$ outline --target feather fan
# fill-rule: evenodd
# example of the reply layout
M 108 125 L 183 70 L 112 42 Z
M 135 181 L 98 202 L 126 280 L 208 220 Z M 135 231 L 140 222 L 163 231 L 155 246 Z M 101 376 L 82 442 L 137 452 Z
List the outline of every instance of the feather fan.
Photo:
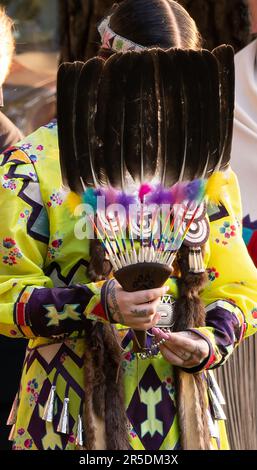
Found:
M 209 149 L 209 135 L 211 131 L 210 125 L 211 125 L 209 114 L 209 85 L 208 74 L 206 77 L 206 66 L 203 54 L 195 51 L 191 51 L 192 59 L 195 64 L 195 71 L 197 75 L 196 80 L 197 81 L 195 90 L 197 98 L 199 101 L 198 131 L 199 133 L 199 157 L 198 166 L 195 177 L 202 178 L 205 176 L 206 167 L 206 163 L 208 159 Z
M 146 181 L 150 181 L 155 177 L 157 168 L 158 144 L 157 136 L 158 128 L 158 102 L 156 94 L 155 72 L 153 58 L 154 51 L 151 51 L 151 54 L 144 52 L 141 55 L 142 59 L 141 66 L 140 102 L 140 148 L 141 152 L 140 157 L 141 166 L 140 179 L 141 183 Z M 131 155 L 128 155 L 127 159 L 131 159 Z
M 205 118 L 208 124 L 206 137 L 208 140 L 208 157 L 206 163 L 206 171 L 203 176 L 210 175 L 217 167 L 219 161 L 220 147 L 220 98 L 219 91 L 220 87 L 218 63 L 216 59 L 212 54 L 212 53 L 206 50 L 202 50 L 201 52 L 205 65 L 205 74 L 209 89 L 206 97 L 207 99 L 206 113 Z
M 129 85 L 126 90 L 126 104 L 125 127 L 125 132 L 124 141 L 126 156 L 125 155 L 126 166 L 130 174 L 135 181 L 141 181 L 141 128 L 140 130 L 141 122 L 141 55 L 132 53 L 129 53 L 128 60 L 131 60 L 131 67 L 128 74 L 127 81 Z
M 159 50 L 158 55 L 160 70 L 160 85 L 161 107 L 163 127 L 162 131 L 163 147 L 162 153 L 163 157 L 162 170 L 161 168 L 162 175 L 161 179 L 164 186 L 169 187 L 178 181 L 181 168 L 181 161 L 183 153 L 185 136 L 182 125 L 183 113 L 182 115 L 181 97 L 180 74 L 176 67 L 176 51 L 172 49 L 169 53 Z
M 105 109 L 106 112 L 105 117 L 104 140 L 104 165 L 110 186 L 121 188 L 124 190 L 125 182 L 124 138 L 125 128 L 125 109 L 127 74 L 128 69 L 130 64 L 129 61 L 124 59 L 122 54 L 117 54 L 110 59 L 106 64 L 106 69 L 107 79 L 104 88 L 105 92 L 101 94 L 101 104 L 99 104 L 99 109 Z
M 73 63 L 65 63 L 61 65 L 58 71 L 57 82 L 57 107 L 58 129 L 60 160 L 63 183 L 69 186 L 71 190 L 80 193 L 82 189 L 80 181 L 80 172 L 76 156 L 76 142 L 74 132 L 76 113 L 76 101 L 77 87 L 80 73 L 84 65 L 82 62 L 77 62 Z
M 158 123 L 158 111 L 155 90 L 154 66 L 152 61 L 151 54 L 144 52 L 139 54 L 131 53 L 128 59 L 132 62 L 127 78 L 126 97 L 125 128 L 124 147 L 126 167 L 135 182 L 142 182 L 146 180 L 151 180 L 155 175 L 157 163 Z M 124 55 L 124 62 L 127 60 Z
M 173 49 L 166 51 L 155 49 L 138 53 L 115 54 L 105 62 L 98 58 L 91 60 L 85 65 L 78 63 L 61 65 L 58 75 L 58 110 L 60 155 L 63 180 L 74 191 L 81 192 L 82 188 L 80 178 L 82 177 L 86 186 L 104 185 L 108 184 L 126 190 L 126 177 L 128 172 L 134 181 L 143 183 L 158 178 L 166 188 L 179 180 L 190 180 L 208 175 L 229 161 L 230 155 L 233 118 L 234 94 L 233 49 L 228 46 L 221 46 L 212 53 L 208 51 L 186 51 Z
M 234 56 L 234 49 L 230 46 L 222 45 L 213 50 L 213 55 L 217 58 L 219 71 L 220 87 L 220 132 L 221 136 L 220 143 L 220 159 L 218 163 L 218 169 L 226 167 L 230 160 L 233 134 L 234 111 L 235 91 L 235 79 Z
M 198 79 L 196 70 L 198 65 L 196 60 L 194 60 L 193 53 L 192 51 L 186 51 L 178 50 L 176 55 L 177 59 L 177 67 L 181 72 L 181 84 L 182 98 L 184 106 L 184 124 L 186 128 L 185 137 L 185 143 L 184 148 L 185 150 L 181 167 L 181 172 L 180 179 L 189 181 L 198 176 L 197 171 L 199 165 L 200 151 L 199 145 L 200 135 L 199 130 L 200 108 L 200 103 L 198 85 Z
M 83 67 L 80 74 L 77 89 L 75 119 L 75 141 L 74 143 L 76 159 L 83 182 L 86 187 L 97 187 L 99 182 L 97 173 L 95 168 L 95 161 L 97 157 L 101 159 L 100 153 L 103 151 L 103 146 L 99 138 L 96 133 L 95 126 L 95 119 L 97 112 L 97 99 L 100 80 L 104 65 L 103 59 L 99 58 L 95 58 L 88 61 Z
M 123 125 L 121 121 L 122 105 L 123 96 L 122 91 L 122 85 L 119 85 L 116 91 L 120 100 L 116 100 L 116 96 L 114 90 L 117 85 L 114 70 L 119 71 L 116 65 L 122 57 L 122 53 L 111 56 L 105 63 L 104 72 L 100 81 L 97 102 L 97 113 L 95 121 L 96 132 L 103 145 L 101 154 L 96 160 L 96 170 L 105 186 L 111 184 L 118 185 L 118 181 L 122 187 L 121 180 L 122 176 L 121 174 L 120 161 L 122 160 L 120 140 L 122 135 L 122 129 Z M 116 164 L 114 167 L 112 163 L 115 158 Z M 113 155 L 109 147 L 112 145 Z M 112 81 L 115 80 L 115 85 Z

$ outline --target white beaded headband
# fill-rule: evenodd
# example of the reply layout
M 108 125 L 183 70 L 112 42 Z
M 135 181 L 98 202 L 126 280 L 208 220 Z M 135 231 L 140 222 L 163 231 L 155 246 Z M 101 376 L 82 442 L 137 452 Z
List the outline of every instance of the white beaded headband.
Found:
M 110 22 L 111 16 L 108 16 L 99 24 L 98 29 L 102 39 L 102 48 L 107 49 L 111 49 L 116 52 L 123 52 L 134 51 L 139 52 L 146 49 L 146 48 L 135 43 L 117 34 L 112 30 L 110 26 Z

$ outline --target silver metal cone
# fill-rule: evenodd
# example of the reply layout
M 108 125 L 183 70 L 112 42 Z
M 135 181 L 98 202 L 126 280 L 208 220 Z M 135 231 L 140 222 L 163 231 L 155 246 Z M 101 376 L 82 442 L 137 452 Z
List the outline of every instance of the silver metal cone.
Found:
M 50 392 L 50 393 L 45 406 L 44 409 L 42 419 L 47 422 L 53 422 L 54 407 L 54 403 L 56 386 L 52 386 Z
M 11 410 L 6 424 L 9 426 L 10 425 L 12 425 L 16 423 L 17 416 L 18 400 L 18 394 L 17 394 L 13 402 Z
M 68 410 L 69 398 L 65 398 L 64 400 L 63 407 L 59 423 L 56 431 L 64 434 L 69 434 L 69 414 Z

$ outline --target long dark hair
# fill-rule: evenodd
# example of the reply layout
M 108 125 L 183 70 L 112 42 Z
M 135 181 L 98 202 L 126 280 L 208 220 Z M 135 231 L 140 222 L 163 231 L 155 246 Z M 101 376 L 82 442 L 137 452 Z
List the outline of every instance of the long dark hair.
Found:
M 158 47 L 162 49 L 167 49 L 174 47 L 185 49 L 199 49 L 202 43 L 202 39 L 195 22 L 181 5 L 172 0 L 125 0 L 122 2 L 114 5 L 109 13 L 111 16 L 110 25 L 112 30 L 117 34 L 145 47 Z M 113 52 L 112 50 L 100 49 L 99 55 L 106 57 L 110 56 Z
M 166 49 L 173 47 L 178 47 L 183 49 L 196 48 L 200 47 L 200 36 L 194 21 L 183 7 L 176 2 L 171 0 L 125 0 L 115 8 L 111 18 L 110 25 L 114 32 L 135 42 L 145 47 L 150 47 L 154 46 Z

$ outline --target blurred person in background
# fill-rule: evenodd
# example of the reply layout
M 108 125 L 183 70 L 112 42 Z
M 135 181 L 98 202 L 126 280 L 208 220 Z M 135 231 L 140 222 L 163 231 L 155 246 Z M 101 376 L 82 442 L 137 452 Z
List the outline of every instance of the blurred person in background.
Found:
M 12 21 L 6 14 L 4 9 L 0 6 L 0 108 L 2 108 L 4 104 L 3 95 L 3 85 L 7 76 L 9 72 L 14 52 L 14 40 L 12 32 Z M 0 111 L 0 153 L 8 147 L 18 142 L 22 137 L 22 135 L 18 128 Z
M 248 247 L 249 252 L 257 267 L 257 207 L 256 200 L 257 162 L 257 38 L 237 54 L 235 59 L 236 67 L 236 106 L 235 115 L 234 142 L 232 154 L 232 160 L 233 166 L 238 176 L 242 194 L 242 199 L 244 219 L 244 237 Z M 249 0 L 249 4 L 251 13 L 251 20 L 252 32 L 256 37 L 257 31 L 257 0 Z
M 0 441 L 0 449 L 6 449 L 10 448 L 8 437 L 9 428 L 5 425 L 11 405 L 15 395 L 20 378 L 20 373 L 25 351 L 26 341 L 11 341 L 7 338 L 0 336 L 0 356 L 5 359 L 2 363 L 1 374 L 4 378 L 4 384 L 2 383 L 0 398 L 0 420 L 1 424 Z M 8 74 L 11 64 L 14 52 L 14 41 L 12 31 L 12 20 L 6 14 L 3 8 L 0 7 L 0 107 L 3 108 L 3 91 L 2 86 Z M 22 134 L 16 126 L 0 111 L 0 153 L 7 148 L 16 143 L 22 138 Z

